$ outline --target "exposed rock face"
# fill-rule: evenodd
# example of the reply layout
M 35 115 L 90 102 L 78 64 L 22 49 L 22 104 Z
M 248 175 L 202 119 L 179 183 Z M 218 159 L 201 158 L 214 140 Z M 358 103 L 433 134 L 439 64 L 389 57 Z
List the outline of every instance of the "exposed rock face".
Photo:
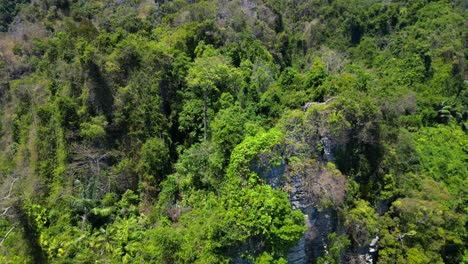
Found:
M 354 126 L 338 126 L 331 122 L 330 115 L 335 115 L 337 110 L 332 97 L 326 101 L 321 103 L 315 102 L 307 103 L 304 107 L 304 113 L 295 113 L 281 123 L 284 134 L 283 141 L 270 150 L 259 154 L 252 162 L 251 170 L 265 179 L 266 183 L 276 189 L 282 189 L 288 193 L 290 202 L 293 209 L 299 209 L 304 215 L 307 230 L 296 246 L 292 248 L 288 256 L 289 263 L 296 264 L 316 263 L 318 258 L 328 252 L 327 245 L 328 236 L 332 233 L 343 233 L 343 228 L 339 226 L 338 211 L 346 196 L 347 178 L 340 171 L 335 168 L 335 162 L 339 163 L 348 149 L 350 140 L 369 143 L 361 139 L 352 138 L 352 134 L 360 131 L 366 135 L 371 134 L 368 129 L 364 129 Z M 341 256 L 343 262 L 354 263 L 374 263 L 376 255 L 378 238 L 369 245 L 351 249 L 346 256 Z M 380 211 L 387 211 L 383 203 Z
M 318 258 L 325 252 L 327 252 L 327 238 L 330 233 L 337 232 L 338 226 L 338 218 L 336 209 L 332 206 L 325 209 L 319 210 L 318 207 L 319 202 L 317 198 L 321 197 L 309 191 L 307 187 L 311 178 L 317 179 L 322 183 L 320 188 L 328 189 L 335 194 L 338 194 L 338 197 L 326 197 L 329 199 L 336 199 L 338 202 L 344 198 L 344 193 L 340 198 L 339 194 L 340 190 L 329 189 L 339 186 L 344 186 L 344 182 L 334 182 L 331 187 L 323 183 L 326 179 L 323 174 L 327 173 L 322 170 L 318 170 L 313 174 L 303 178 L 303 175 L 297 174 L 288 178 L 289 186 L 290 201 L 293 208 L 301 210 L 305 217 L 305 221 L 308 229 L 296 246 L 292 248 L 288 256 L 288 263 L 293 264 L 301 264 L 316 263 Z M 377 236 L 369 244 L 358 249 L 358 255 L 353 259 L 363 264 L 370 264 L 374 263 L 377 255 L 379 237 Z
M 326 245 L 325 243 L 328 235 L 336 230 L 337 223 L 335 213 L 333 209 L 317 210 L 316 205 L 311 201 L 307 191 L 304 187 L 307 185 L 301 180 L 304 178 L 298 175 L 290 178 L 290 201 L 294 209 L 300 209 L 305 216 L 305 221 L 308 229 L 297 245 L 292 249 L 288 256 L 288 262 L 291 264 L 298 264 L 315 263 L 317 259 L 322 253 Z
M 305 236 L 303 236 L 300 240 L 298 244 L 294 247 L 291 250 L 287 257 L 288 259 L 288 263 L 293 264 L 302 264 L 306 262 L 304 262 L 307 258 L 305 248 Z
M 289 263 L 296 264 L 316 263 L 318 258 L 327 250 L 327 239 L 329 234 L 337 231 L 338 221 L 336 208 L 340 206 L 346 195 L 347 179 L 329 163 L 334 163 L 337 150 L 344 148 L 348 140 L 346 129 L 338 129 L 330 127 L 328 120 L 328 115 L 333 112 L 332 98 L 322 103 L 313 102 L 305 104 L 304 109 L 305 114 L 301 117 L 294 116 L 284 124 L 285 134 L 285 141 L 270 152 L 263 153 L 259 156 L 252 170 L 262 176 L 270 186 L 276 189 L 282 189 L 289 193 L 289 199 L 293 209 L 299 209 L 304 215 L 308 229 L 295 247 L 291 249 L 288 258 Z
M 335 97 L 332 97 L 323 102 L 308 102 L 304 105 L 303 109 L 305 113 L 310 107 L 317 105 L 324 105 L 329 103 L 335 99 Z
M 324 250 L 326 250 L 326 239 L 329 234 L 336 231 L 337 225 L 337 219 L 336 212 L 332 207 L 321 210 L 317 210 L 323 198 L 334 203 L 338 203 L 344 199 L 344 186 L 346 182 L 342 175 L 335 175 L 333 171 L 325 166 L 323 162 L 319 162 L 311 160 L 306 160 L 296 165 L 289 165 L 283 162 L 278 165 L 268 169 L 266 168 L 256 167 L 255 171 L 263 176 L 268 184 L 275 188 L 281 188 L 285 190 L 289 193 L 289 199 L 293 208 L 301 210 L 304 215 L 305 221 L 308 229 L 295 247 L 291 249 L 288 258 L 289 263 L 294 264 L 298 264 L 315 263 Z
M 311 230 L 311 223 L 308 212 L 313 211 L 313 207 L 309 204 L 304 202 L 304 193 L 302 189 L 300 177 L 296 176 L 291 178 L 291 188 L 290 195 L 289 199 L 292 205 L 293 209 L 300 209 L 304 213 L 305 217 L 305 222 L 308 228 L 308 229 L 299 242 L 296 246 L 292 248 L 288 256 L 288 263 L 293 264 L 302 264 L 307 263 L 308 258 L 307 254 L 307 250 L 309 241 L 306 242 L 307 233 Z
M 334 162 L 335 160 L 335 158 L 332 151 L 332 147 L 331 140 L 327 137 L 323 137 L 321 141 L 324 149 L 324 152 L 325 160 L 330 162 Z
M 233 259 L 231 263 L 234 264 L 252 264 L 251 262 L 246 259 L 238 257 L 234 259 Z

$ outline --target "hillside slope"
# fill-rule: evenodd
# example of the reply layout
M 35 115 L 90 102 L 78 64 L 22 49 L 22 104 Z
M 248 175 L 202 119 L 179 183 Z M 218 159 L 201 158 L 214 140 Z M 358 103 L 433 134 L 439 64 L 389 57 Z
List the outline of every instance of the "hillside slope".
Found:
M 0 2 L 0 263 L 440 263 L 468 263 L 467 219 L 468 215 L 468 54 L 467 7 L 464 1 L 394 0 L 305 0 L 163 1 L 143 0 L 17 0 Z

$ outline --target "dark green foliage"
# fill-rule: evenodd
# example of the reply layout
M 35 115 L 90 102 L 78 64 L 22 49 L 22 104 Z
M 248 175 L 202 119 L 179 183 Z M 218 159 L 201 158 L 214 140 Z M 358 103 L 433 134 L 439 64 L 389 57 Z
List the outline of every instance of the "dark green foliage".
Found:
M 11 23 L 23 4 L 25 4 L 29 2 L 28 0 L 9 0 L 7 1 L 2 1 L 0 4 L 0 32 L 4 32 L 8 30 L 8 27 L 10 23 Z
M 146 194 L 150 196 L 155 196 L 157 190 L 160 183 L 168 172 L 170 170 L 168 162 L 170 161 L 169 149 L 168 148 L 163 140 L 159 138 L 153 138 L 146 141 L 143 145 L 141 149 L 140 156 L 140 161 L 137 167 L 137 172 L 141 178 L 141 183 Z
M 244 137 L 245 130 L 244 125 L 246 121 L 245 115 L 240 107 L 236 106 L 230 106 L 225 109 L 220 110 L 216 116 L 212 124 L 212 140 L 216 147 L 224 156 L 226 160 L 228 160 L 232 150 L 235 146 L 241 142 Z
M 317 263 L 354 262 L 378 235 L 377 263 L 467 263 L 467 142 L 468 116 L 466 6 L 460 0 L 418 0 L 376 1 L 372 0 L 244 1 L 49 0 L 45 1 L 0 1 L 0 100 L 0 263 L 227 263 L 244 260 L 254 263 L 287 263 L 288 252 L 305 233 L 304 217 L 299 210 L 292 210 L 288 195 L 300 192 L 314 209 L 330 211 L 337 221 L 328 234 L 318 234 L 327 246 Z

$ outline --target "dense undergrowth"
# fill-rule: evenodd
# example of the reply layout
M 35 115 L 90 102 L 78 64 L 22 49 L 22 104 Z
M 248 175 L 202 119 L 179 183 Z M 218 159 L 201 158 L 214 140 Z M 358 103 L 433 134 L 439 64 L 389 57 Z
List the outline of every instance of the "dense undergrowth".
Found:
M 467 13 L 464 1 L 290 0 L 237 1 L 66 0 L 1 1 L 0 6 L 0 207 L 0 263 L 226 263 L 243 259 L 258 263 L 285 263 L 289 249 L 297 243 L 307 229 L 300 210 L 292 210 L 288 198 L 288 185 L 276 189 L 267 184 L 261 172 L 280 166 L 289 166 L 290 174 L 314 172 L 309 180 L 322 189 L 310 189 L 319 209 L 331 208 L 337 212 L 340 227 L 328 237 L 328 250 L 317 260 L 322 263 L 353 262 L 360 248 L 380 236 L 377 263 L 468 263 L 466 220 L 468 215 L 467 60 Z M 332 141 L 333 161 L 324 165 L 324 137 Z M 320 178 L 312 178 L 320 170 Z

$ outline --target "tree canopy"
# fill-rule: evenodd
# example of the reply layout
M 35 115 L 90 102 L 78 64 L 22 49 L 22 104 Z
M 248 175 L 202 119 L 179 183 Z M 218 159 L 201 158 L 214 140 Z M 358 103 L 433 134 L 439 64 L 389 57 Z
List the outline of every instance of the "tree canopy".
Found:
M 468 166 L 468 100 L 467 61 L 468 55 L 466 2 L 458 0 L 316 0 L 294 1 L 276 0 L 216 1 L 94 0 L 0 1 L 0 263 L 287 263 L 299 252 L 303 263 L 362 263 L 367 257 L 378 263 L 468 263 Z

